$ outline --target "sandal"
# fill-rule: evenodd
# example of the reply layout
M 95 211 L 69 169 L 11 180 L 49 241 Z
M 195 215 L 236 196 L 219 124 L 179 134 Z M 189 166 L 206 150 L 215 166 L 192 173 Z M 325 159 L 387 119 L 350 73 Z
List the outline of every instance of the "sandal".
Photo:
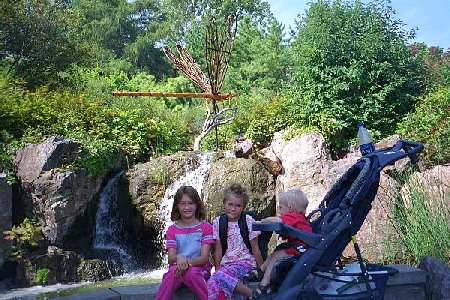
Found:
M 257 282 L 261 281 L 264 275 L 264 272 L 258 267 L 254 267 L 253 269 L 249 271 L 246 275 L 243 276 L 243 281 L 246 282 Z
M 258 285 L 258 287 L 254 290 L 253 290 L 251 299 L 257 299 L 262 296 L 275 292 L 273 285 L 269 283 L 270 284 L 264 285 Z

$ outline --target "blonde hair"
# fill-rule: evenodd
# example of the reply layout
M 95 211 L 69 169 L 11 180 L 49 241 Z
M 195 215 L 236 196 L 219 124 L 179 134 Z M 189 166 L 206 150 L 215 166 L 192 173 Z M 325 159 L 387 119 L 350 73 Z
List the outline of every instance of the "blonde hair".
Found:
M 292 189 L 285 192 L 281 193 L 279 197 L 279 202 L 281 203 L 282 202 L 288 205 L 291 205 L 296 211 L 301 212 L 306 212 L 306 209 L 309 203 L 309 202 L 306 196 L 300 189 L 296 188 L 297 189 Z
M 244 188 L 239 184 L 234 183 L 224 190 L 223 195 L 223 205 L 227 201 L 230 196 L 233 196 L 242 200 L 243 204 L 243 209 L 245 209 L 249 201 L 249 195 L 245 188 Z

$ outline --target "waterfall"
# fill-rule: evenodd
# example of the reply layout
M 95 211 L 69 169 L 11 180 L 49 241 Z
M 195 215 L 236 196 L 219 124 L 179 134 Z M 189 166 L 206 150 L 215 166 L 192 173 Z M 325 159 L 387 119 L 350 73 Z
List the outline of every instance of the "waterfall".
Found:
M 118 187 L 123 171 L 111 178 L 99 196 L 99 200 L 95 223 L 93 243 L 93 248 L 97 253 L 101 253 L 110 259 L 113 258 L 119 259 L 125 270 L 130 270 L 134 268 L 134 260 L 130 250 L 125 243 L 124 237 L 124 223 L 120 215 L 119 206 L 119 198 Z
M 163 236 L 168 228 L 172 223 L 170 217 L 174 199 L 174 195 L 179 188 L 184 185 L 189 185 L 196 189 L 200 196 L 203 189 L 203 185 L 205 180 L 205 176 L 210 166 L 210 159 L 212 155 L 211 153 L 201 153 L 199 156 L 199 167 L 193 170 L 186 169 L 186 173 L 182 176 L 176 181 L 167 187 L 165 193 L 161 202 L 160 214 L 163 218 L 164 225 Z

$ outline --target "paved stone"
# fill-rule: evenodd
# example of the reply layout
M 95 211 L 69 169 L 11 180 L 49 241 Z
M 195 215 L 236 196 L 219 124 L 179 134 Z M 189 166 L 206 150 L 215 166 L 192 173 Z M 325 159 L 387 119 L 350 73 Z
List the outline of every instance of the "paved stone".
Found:
M 101 289 L 97 290 L 88 292 L 83 292 L 78 294 L 65 296 L 56 298 L 59 300 L 121 300 L 121 295 L 115 292 L 110 289 Z
M 400 272 L 389 277 L 385 292 L 384 300 L 425 300 L 425 286 L 427 273 L 423 270 L 405 265 L 391 265 L 390 267 L 396 268 Z M 85 292 L 74 295 L 57 298 L 59 300 L 147 300 L 153 300 L 160 285 L 156 283 L 152 284 L 125 286 L 113 287 L 109 289 L 103 289 L 91 292 Z M 172 300 L 197 300 L 197 297 L 188 289 L 184 287 L 177 291 Z M 258 283 L 252 283 L 250 287 L 255 288 Z

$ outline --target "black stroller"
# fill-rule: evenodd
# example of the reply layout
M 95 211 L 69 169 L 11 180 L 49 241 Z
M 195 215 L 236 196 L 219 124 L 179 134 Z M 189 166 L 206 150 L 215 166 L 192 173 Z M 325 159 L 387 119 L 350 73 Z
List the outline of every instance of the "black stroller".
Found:
M 414 164 L 418 161 L 417 153 L 423 150 L 423 145 L 415 142 L 400 140 L 393 147 L 377 150 L 359 159 L 338 181 L 328 193 L 320 204 L 318 209 L 310 213 L 307 217 L 311 224 L 313 232 L 307 233 L 282 223 L 261 223 L 252 225 L 254 230 L 273 231 L 285 235 L 295 235 L 310 247 L 300 256 L 275 266 L 275 271 L 288 268 L 287 276 L 277 276 L 279 286 L 276 293 L 261 296 L 257 299 L 383 299 L 386 282 L 389 275 L 394 270 L 378 265 L 372 265 L 364 263 L 355 237 L 370 210 L 378 189 L 380 177 L 380 171 L 386 166 L 406 157 Z M 344 271 L 336 265 L 349 241 L 353 241 L 359 264 L 357 272 Z M 325 281 L 329 283 L 325 290 L 316 287 Z M 335 289 L 332 288 L 333 282 L 337 284 Z

